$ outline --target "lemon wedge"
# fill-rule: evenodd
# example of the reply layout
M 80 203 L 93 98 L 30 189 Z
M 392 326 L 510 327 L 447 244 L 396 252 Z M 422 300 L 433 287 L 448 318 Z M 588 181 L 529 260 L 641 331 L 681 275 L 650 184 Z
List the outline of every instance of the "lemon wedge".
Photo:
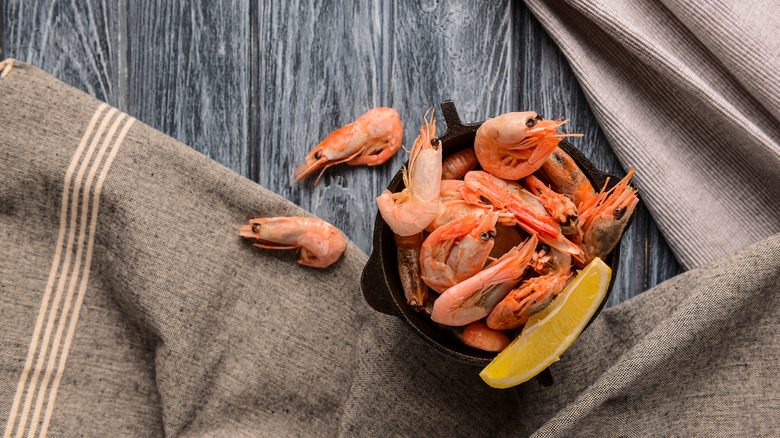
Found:
M 606 295 L 611 276 L 611 270 L 601 259 L 596 258 L 583 269 L 571 283 L 544 309 L 531 317 L 520 335 L 516 338 L 481 371 L 480 375 L 487 384 L 495 388 L 507 388 L 527 381 L 554 363 L 579 335 L 599 307 Z

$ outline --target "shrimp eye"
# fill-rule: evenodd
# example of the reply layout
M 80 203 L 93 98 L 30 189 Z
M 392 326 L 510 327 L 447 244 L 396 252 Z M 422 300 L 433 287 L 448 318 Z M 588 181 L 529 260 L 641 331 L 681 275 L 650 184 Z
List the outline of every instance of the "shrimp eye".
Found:
M 536 119 L 540 121 L 543 120 L 543 116 L 541 114 L 537 114 Z
M 624 215 L 626 211 L 626 207 L 619 207 L 621 208 L 616 208 L 613 212 L 615 219 L 621 219 Z
M 486 242 L 487 241 L 491 238 L 490 234 L 487 232 L 483 232 L 482 234 L 481 232 L 480 238 L 481 240 Z
M 533 117 L 529 117 L 526 122 L 526 126 L 530 128 L 536 125 L 537 121 L 537 119 Z
M 440 143 L 440 140 L 437 138 L 435 137 L 430 140 L 431 145 L 435 149 L 433 150 L 437 150 Z
M 317 150 L 314 155 L 314 158 L 319 160 L 322 156 L 322 152 L 321 150 Z
M 252 229 L 252 230 L 254 233 L 258 233 L 259 231 L 259 224 L 253 224 Z
M 486 233 L 488 234 L 490 238 L 494 238 L 496 234 L 497 233 L 493 230 L 491 230 Z

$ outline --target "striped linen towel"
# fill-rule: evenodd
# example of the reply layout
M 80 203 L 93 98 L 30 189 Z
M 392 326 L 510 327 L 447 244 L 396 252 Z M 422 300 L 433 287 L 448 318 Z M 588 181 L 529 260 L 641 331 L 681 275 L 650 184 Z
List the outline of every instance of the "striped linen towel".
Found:
M 294 254 L 255 250 L 238 236 L 238 227 L 253 216 L 304 215 L 308 213 L 161 133 L 26 64 L 9 60 L 0 64 L 0 430 L 7 436 L 470 436 L 717 435 L 775 435 L 780 426 L 777 372 L 780 332 L 780 236 L 778 232 L 777 97 L 772 67 L 755 63 L 745 70 L 698 71 L 698 78 L 726 78 L 730 81 L 707 101 L 701 81 L 681 83 L 668 64 L 650 72 L 643 67 L 669 55 L 659 50 L 684 50 L 631 37 L 657 31 L 687 46 L 698 34 L 673 32 L 680 6 L 625 11 L 621 5 L 528 2 L 572 62 L 614 147 L 626 164 L 635 164 L 646 178 L 637 182 L 681 261 L 693 269 L 621 305 L 605 310 L 551 369 L 557 384 L 542 389 L 533 380 L 513 390 L 493 390 L 482 383 L 475 369 L 434 352 L 397 319 L 373 312 L 362 300 L 358 279 L 366 258 L 350 241 L 341 260 L 324 271 L 299 267 Z M 666 107 L 650 98 L 672 100 L 659 118 L 634 124 L 637 135 L 617 129 L 622 107 L 630 117 L 646 116 Z M 703 123 L 680 131 L 678 118 L 697 112 Z M 706 60 L 707 51 L 698 45 L 693 53 L 681 52 L 678 60 Z M 624 97 L 609 87 L 628 88 L 626 77 L 643 86 Z M 755 68 L 769 76 L 763 86 L 756 86 Z M 617 62 L 618 54 L 631 55 L 632 63 Z M 682 17 L 695 22 L 694 8 Z

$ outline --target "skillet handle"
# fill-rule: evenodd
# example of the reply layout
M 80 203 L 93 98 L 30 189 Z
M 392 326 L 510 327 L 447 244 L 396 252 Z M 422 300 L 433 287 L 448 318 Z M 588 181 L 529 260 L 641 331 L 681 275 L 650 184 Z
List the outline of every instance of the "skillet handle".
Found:
M 452 100 L 446 100 L 440 104 L 441 110 L 448 129 L 454 129 L 462 127 L 464 125 L 460 118 L 456 108 Z
M 393 301 L 391 292 L 384 274 L 380 258 L 377 255 L 377 251 L 374 251 L 369 258 L 363 270 L 361 277 L 361 287 L 365 300 L 374 310 L 393 316 L 400 316 L 399 310 Z

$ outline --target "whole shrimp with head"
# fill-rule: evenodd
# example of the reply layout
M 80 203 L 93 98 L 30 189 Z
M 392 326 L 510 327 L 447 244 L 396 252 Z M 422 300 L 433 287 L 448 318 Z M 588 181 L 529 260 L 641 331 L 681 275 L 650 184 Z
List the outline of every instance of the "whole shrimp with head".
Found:
M 399 115 L 396 111 L 390 108 L 376 108 L 369 111 L 355 121 L 331 133 L 306 156 L 306 164 L 296 168 L 294 180 L 299 180 L 319 169 L 323 169 L 315 181 L 315 187 L 326 168 L 335 164 L 342 163 L 373 166 L 381 164 L 390 158 L 400 148 L 403 138 L 403 130 Z
M 467 202 L 479 205 L 483 196 L 495 207 L 513 214 L 517 224 L 530 233 L 538 235 L 540 240 L 576 258 L 582 258 L 582 250 L 563 235 L 560 225 L 551 217 L 539 199 L 524 189 L 516 182 L 503 180 L 483 171 L 469 171 L 465 177 L 465 182 L 461 189 L 461 193 Z
M 426 117 L 412 148 L 408 165 L 402 168 L 403 180 L 405 187 L 401 192 L 393 193 L 386 189 L 377 199 L 380 214 L 396 235 L 406 236 L 418 233 L 427 227 L 435 218 L 439 208 L 439 201 L 442 166 L 442 149 L 440 140 L 435 136 L 435 119 L 428 120 Z
M 525 324 L 532 315 L 544 309 L 552 300 L 559 293 L 563 290 L 572 274 L 568 268 L 558 272 L 536 277 L 532 277 L 513 290 L 500 302 L 495 306 L 486 319 L 487 326 L 495 330 L 505 330 L 517 328 Z
M 492 263 L 487 267 L 473 276 L 451 287 L 438 297 L 434 303 L 431 319 L 435 322 L 446 325 L 459 326 L 479 320 L 488 315 L 495 305 L 503 299 L 511 289 L 498 286 L 520 279 L 532 257 L 533 253 L 538 241 L 536 235 L 532 235 L 525 243 L 517 246 Z
M 585 254 L 584 264 L 588 263 L 597 257 L 604 259 L 615 246 L 620 239 L 639 201 L 636 190 L 627 185 L 635 172 L 633 166 L 626 176 L 610 190 L 599 194 L 594 205 L 581 213 L 580 217 L 581 233 L 581 247 Z
M 524 180 L 526 189 L 538 198 L 550 215 L 560 226 L 563 234 L 570 235 L 576 233 L 578 222 L 578 210 L 572 200 L 561 194 L 554 191 L 533 175 L 529 175 Z
M 298 262 L 303 265 L 320 268 L 325 268 L 338 260 L 346 248 L 346 244 L 340 232 L 332 225 L 318 218 L 298 217 L 251 218 L 249 225 L 242 226 L 238 232 L 241 237 L 255 239 L 263 243 L 254 243 L 258 248 L 275 249 L 300 249 L 300 257 Z
M 564 151 L 560 147 L 556 147 L 547 159 L 542 165 L 540 169 L 550 182 L 554 191 L 563 195 L 570 199 L 578 209 L 583 210 L 594 202 L 597 194 L 590 181 L 573 159 Z
M 462 218 L 470 214 L 481 215 L 494 209 L 490 206 L 469 204 L 464 199 L 460 191 L 465 181 L 460 180 L 448 180 L 444 179 L 441 181 L 440 202 L 438 211 L 433 221 L 426 227 L 426 231 L 432 232 L 439 227 Z M 513 221 L 514 216 L 509 213 L 503 211 L 499 211 L 499 222 L 504 221 Z
M 441 293 L 458 283 L 478 273 L 483 267 L 493 246 L 495 234 L 495 227 L 498 217 L 498 212 L 483 212 L 479 214 L 471 214 L 436 228 L 423 242 L 420 255 L 421 276 L 425 283 L 437 292 Z
M 483 169 L 500 178 L 511 180 L 518 180 L 527 176 L 538 170 L 556 147 L 562 138 L 572 136 L 582 136 L 582 134 L 562 134 L 557 128 L 569 120 L 546 120 L 533 111 L 507 113 L 484 122 L 477 131 L 474 143 L 474 149 L 478 160 Z

